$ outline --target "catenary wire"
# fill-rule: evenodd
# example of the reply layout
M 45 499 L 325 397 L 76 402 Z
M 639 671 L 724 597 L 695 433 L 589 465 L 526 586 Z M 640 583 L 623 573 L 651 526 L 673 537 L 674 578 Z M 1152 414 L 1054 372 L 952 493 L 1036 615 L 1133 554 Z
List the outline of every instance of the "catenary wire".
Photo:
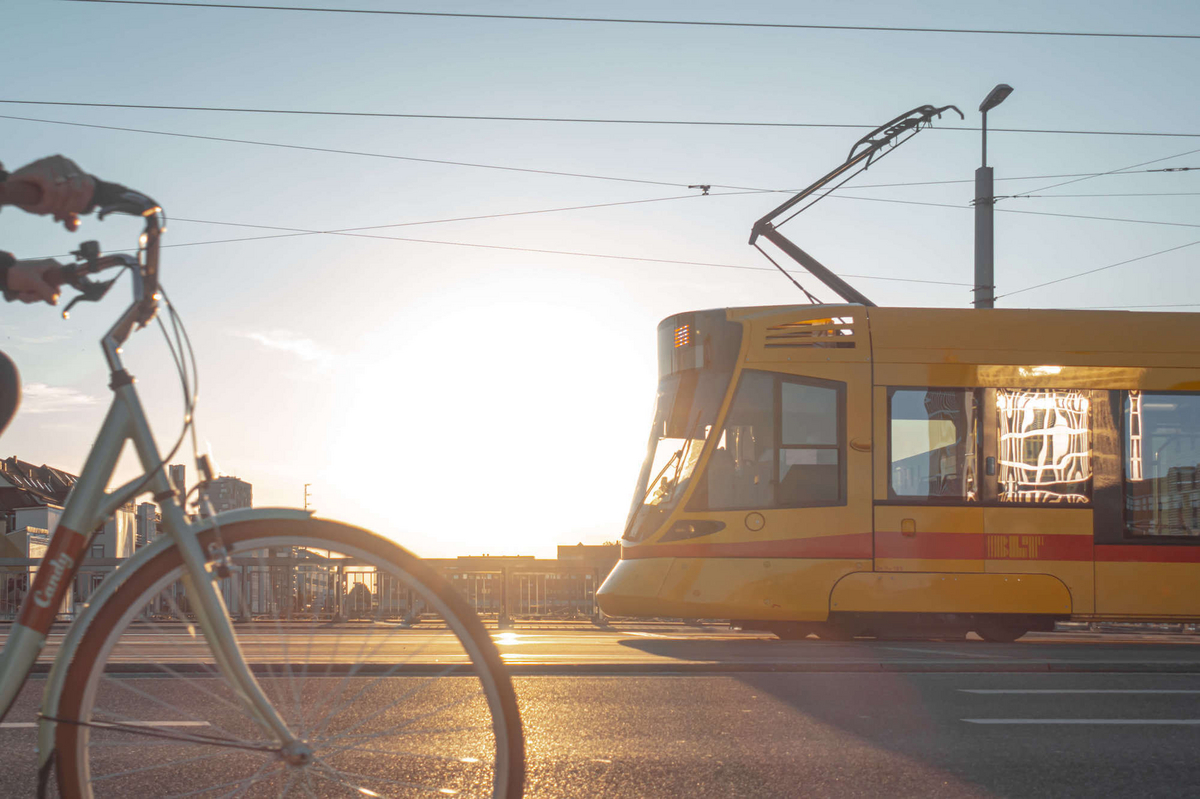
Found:
M 1187 243 L 1104 266 L 1083 271 L 1052 280 L 1030 286 L 1003 294 L 997 295 L 995 299 L 999 299 L 1016 295 L 1103 271 L 1180 250 L 1200 244 L 1200 240 Z
M 638 125 L 842 129 L 875 129 L 878 125 L 847 123 L 772 122 L 752 121 L 689 120 L 567 117 L 553 117 L 377 112 L 335 111 L 308 109 L 283 109 L 252 107 L 231 107 L 55 101 L 0 99 L 0 104 L 58 106 L 63 107 L 109 108 L 280 115 L 308 115 L 313 116 L 481 121 Z M 1014 128 L 991 128 L 989 132 L 1036 134 L 1169 137 L 1176 138 L 1200 138 L 1200 133 L 1163 132 L 1159 131 L 1120 131 Z M 964 132 L 980 132 L 981 128 L 965 126 L 939 125 L 933 129 Z
M 1139 309 L 1170 308 L 1179 308 L 1200 307 L 1200 303 L 1179 303 L 1175 304 L 1126 305 L 1112 306 L 1089 306 L 1075 309 L 1078 310 L 1116 310 Z
M 416 221 L 348 228 L 319 232 L 337 233 L 356 232 L 401 227 L 460 222 L 596 209 L 713 197 L 731 196 L 764 193 L 760 191 L 748 190 L 748 191 L 682 195 L 551 208 Z M 173 222 L 183 222 L 306 233 L 313 233 L 309 229 L 242 223 L 175 217 Z
M 424 158 L 353 150 L 221 137 L 137 128 L 5 115 L 0 115 L 0 119 L 138 133 L 143 134 L 309 151 L 364 157 L 521 172 L 607 181 L 614 181 L 683 188 L 690 188 L 696 184 L 537 169 Z M 1116 173 L 1076 173 L 1053 175 L 1039 175 L 996 178 L 995 181 L 1037 180 L 1067 177 L 1118 175 L 1164 172 L 1179 172 L 1196 170 L 1200 167 L 1177 167 L 1164 169 L 1132 170 Z M 956 180 L 922 181 L 859 185 L 855 189 L 961 184 L 974 183 L 974 179 L 954 179 Z M 739 191 L 769 193 L 794 193 L 797 189 L 773 189 L 710 183 L 710 187 Z
M 162 249 L 178 248 L 317 235 L 336 235 L 359 238 L 507 251 L 640 262 L 774 272 L 774 268 L 743 265 L 655 258 L 575 251 L 569 251 L 452 241 L 385 236 L 375 234 L 284 228 L 293 232 L 272 235 L 160 245 Z M 865 275 L 847 274 L 848 278 L 966 287 L 973 284 L 961 282 Z M 69 254 L 37 256 L 41 258 L 56 258 L 69 257 Z
M 1072 198 L 1117 198 L 1142 197 L 1200 196 L 1200 192 L 1160 192 L 1158 193 L 1105 193 L 1083 194 L 1031 194 L 1013 195 L 1004 199 L 1049 199 Z
M 1200 227 L 1200 223 L 1187 223 L 1100 216 L 1014 209 L 995 209 L 999 213 L 1043 216 L 1100 221 L 1181 227 Z M 867 197 L 837 194 L 831 196 L 835 199 L 900 204 L 973 211 L 972 206 L 947 203 L 940 203 L 889 198 Z
M 150 6 L 348 14 L 500 20 L 677 26 L 820 30 L 912 33 L 1111 38 L 1200 40 L 1199 34 L 1177 34 L 1044 30 L 948 28 L 747 22 L 591 17 L 466 13 L 325 7 L 288 6 L 217 3 L 175 2 L 167 0 L 64 0 L 71 2 Z
M 1193 154 L 1200 151 L 1200 149 L 1193 149 L 1182 153 L 1158 158 L 1147 161 L 1137 163 L 1124 167 L 1105 172 L 1092 176 L 1084 176 L 1031 190 L 1030 194 L 1045 191 L 1062 186 L 1093 179 L 1100 176 L 1116 174 L 1152 164 Z
M 138 133 L 200 140 L 274 147 L 296 150 L 318 152 L 405 161 L 549 175 L 685 188 L 694 184 L 618 177 L 527 168 L 494 165 L 366 152 L 335 148 L 328 148 L 222 137 L 86 123 L 72 122 L 5 115 L 0 115 L 0 119 L 4 119 Z M 719 188 L 746 189 L 750 187 L 718 186 L 711 184 Z

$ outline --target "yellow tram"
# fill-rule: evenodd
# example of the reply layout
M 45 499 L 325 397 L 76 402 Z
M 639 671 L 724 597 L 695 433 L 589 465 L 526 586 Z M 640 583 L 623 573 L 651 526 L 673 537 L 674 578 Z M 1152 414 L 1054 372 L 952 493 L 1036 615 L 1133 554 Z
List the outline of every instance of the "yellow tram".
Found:
M 1060 620 L 1200 620 L 1200 314 L 1033 310 L 879 308 L 780 233 L 774 220 L 803 202 L 819 202 L 822 187 L 835 179 L 844 182 L 954 106 L 921 106 L 860 138 L 844 163 L 755 223 L 751 240 L 767 239 L 846 300 L 846 304 L 734 308 L 678 314 L 658 326 L 659 390 L 649 447 L 623 537 L 622 558 L 597 594 L 601 609 L 610 615 L 724 618 L 786 637 L 976 632 L 988 640 L 1011 640 Z
M 1049 629 L 1055 620 L 1200 620 L 1200 315 L 1087 311 L 919 309 L 826 305 L 729 309 L 680 314 L 664 320 L 658 330 L 660 384 L 651 438 L 623 541 L 622 559 L 598 592 L 600 607 L 610 615 L 726 618 L 791 637 L 813 632 L 829 637 L 911 630 L 975 632 L 990 640 L 1011 640 L 1029 630 Z

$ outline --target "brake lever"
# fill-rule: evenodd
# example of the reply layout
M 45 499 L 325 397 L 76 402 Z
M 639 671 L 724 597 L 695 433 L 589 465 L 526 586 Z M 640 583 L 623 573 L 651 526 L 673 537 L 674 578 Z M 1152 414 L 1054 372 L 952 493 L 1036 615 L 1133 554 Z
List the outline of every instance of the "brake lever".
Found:
M 80 301 L 100 302 L 118 278 L 116 277 L 106 281 L 93 281 L 84 276 L 80 276 L 70 284 L 81 292 L 66 305 L 62 312 L 63 319 L 69 318 L 69 312 Z
M 99 242 L 93 240 L 80 243 L 80 248 L 72 253 L 77 259 L 76 264 L 60 266 L 60 281 L 80 291 L 65 307 L 62 312 L 62 319 L 68 319 L 72 308 L 80 301 L 100 302 L 120 275 L 106 281 L 92 281 L 86 275 L 101 268 L 101 254 Z

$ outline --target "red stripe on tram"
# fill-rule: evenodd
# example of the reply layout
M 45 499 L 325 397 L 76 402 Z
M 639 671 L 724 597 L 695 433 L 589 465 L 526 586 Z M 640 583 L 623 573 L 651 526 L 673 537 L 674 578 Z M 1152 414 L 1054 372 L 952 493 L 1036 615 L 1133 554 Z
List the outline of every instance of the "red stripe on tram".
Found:
M 72 584 L 88 540 L 87 536 L 59 525 L 56 529 L 48 548 L 39 565 L 17 619 L 17 623 L 44 634 L 48 634 L 65 598 L 70 594 Z
M 1162 563 L 1200 563 L 1200 545 L 1161 545 L 1135 544 L 1133 545 L 1099 545 L 1095 547 L 1095 558 L 1097 562 L 1139 562 Z
M 868 559 L 872 557 L 872 537 L 869 532 L 804 538 L 732 543 L 690 543 L 655 545 L 623 546 L 621 558 L 628 559 L 667 557 L 757 558 L 773 558 Z

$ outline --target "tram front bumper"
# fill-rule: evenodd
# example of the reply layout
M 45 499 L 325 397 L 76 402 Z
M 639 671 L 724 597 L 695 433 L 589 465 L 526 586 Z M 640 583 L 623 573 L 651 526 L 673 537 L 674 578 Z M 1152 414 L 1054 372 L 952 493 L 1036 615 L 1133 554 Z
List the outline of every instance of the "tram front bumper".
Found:
M 639 556 L 620 560 L 597 592 L 597 600 L 601 611 L 611 616 L 760 620 L 798 620 L 823 621 L 828 618 L 830 592 L 839 579 L 849 573 L 869 569 L 869 562 L 849 559 L 824 559 L 692 558 Z
M 619 561 L 598 590 L 596 596 L 600 609 L 609 616 L 623 616 L 646 617 L 669 615 L 660 609 L 659 593 L 675 559 L 671 557 L 664 558 L 624 559 Z

